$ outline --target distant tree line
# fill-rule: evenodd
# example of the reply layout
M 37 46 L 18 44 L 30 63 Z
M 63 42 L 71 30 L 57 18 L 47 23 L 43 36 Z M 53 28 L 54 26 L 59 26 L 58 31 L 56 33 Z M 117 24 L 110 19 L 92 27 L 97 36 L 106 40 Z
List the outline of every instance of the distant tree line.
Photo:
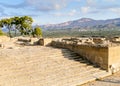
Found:
M 15 37 L 17 35 L 17 31 L 19 31 L 21 35 L 29 35 L 38 36 L 42 36 L 42 32 L 40 27 L 38 27 L 38 26 L 33 29 L 32 27 L 33 19 L 31 17 L 27 16 L 24 16 L 20 17 L 16 17 L 1 19 L 0 22 L 0 27 L 3 28 L 4 28 L 4 27 L 8 29 L 8 33 L 11 38 L 12 36 L 11 31 L 14 31 L 15 33 Z M 40 30 L 37 30 L 37 32 L 36 32 L 36 28 Z

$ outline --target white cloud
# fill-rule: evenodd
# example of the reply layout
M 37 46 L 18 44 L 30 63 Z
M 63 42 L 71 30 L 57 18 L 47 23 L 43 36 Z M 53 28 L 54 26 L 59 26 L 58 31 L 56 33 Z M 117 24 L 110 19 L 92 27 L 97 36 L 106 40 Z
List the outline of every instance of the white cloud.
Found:
M 94 0 L 86 0 L 87 4 L 95 3 L 94 2 Z
M 59 12 L 53 13 L 54 16 L 59 16 L 57 17 L 62 16 L 63 16 L 63 14 Z
M 42 9 L 46 11 L 53 10 L 58 10 L 65 7 L 67 4 L 67 3 L 71 1 L 72 0 L 26 0 L 26 2 L 27 4 L 32 6 L 40 10 L 42 10 Z
M 86 2 L 88 6 L 95 5 L 96 4 L 96 0 L 86 0 Z
M 73 9 L 71 11 L 63 13 L 61 12 L 57 12 L 52 14 L 52 15 L 60 17 L 62 16 L 66 17 L 64 16 L 72 16 L 77 15 L 78 11 L 77 13 L 77 10 Z
M 86 6 L 87 7 L 81 7 L 81 12 L 86 14 L 87 13 L 90 11 L 90 7 Z
M 72 10 L 71 11 L 68 15 L 71 16 L 73 16 L 78 12 L 74 9 Z
M 69 3 L 73 1 L 79 2 L 82 0 L 25 0 L 25 2 L 29 5 L 34 7 L 40 10 L 46 10 L 44 11 L 54 10 L 58 10 L 66 7 L 68 4 Z
M 118 15 L 120 15 L 120 8 L 111 8 L 108 10 Z
M 46 12 L 60 10 L 66 8 L 67 8 L 68 4 L 71 2 L 78 2 L 78 3 L 83 0 L 21 0 L 23 1 L 19 3 L 12 5 L 14 4 L 5 3 L 1 3 L 0 1 L 0 6 L 5 7 L 3 8 L 16 9 L 22 9 L 23 10 L 24 9 L 25 10 L 29 8 L 29 10 L 34 11 L 32 12 L 37 12 L 35 11 L 40 12 Z
M 110 2 L 115 2 L 117 0 L 104 0 Z
M 55 4 L 54 8 L 55 6 L 55 9 L 60 9 L 62 7 L 58 4 Z

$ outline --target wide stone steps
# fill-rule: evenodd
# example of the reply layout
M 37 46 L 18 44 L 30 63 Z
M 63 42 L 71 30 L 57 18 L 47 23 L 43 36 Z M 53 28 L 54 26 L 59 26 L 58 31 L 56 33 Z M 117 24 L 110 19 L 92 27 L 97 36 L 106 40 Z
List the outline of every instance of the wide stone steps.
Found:
M 87 61 L 83 59 L 77 54 L 73 52 L 66 49 L 61 49 L 46 47 L 39 47 L 35 46 L 37 47 L 30 47 L 20 48 L 18 51 L 17 48 L 14 52 L 16 55 L 13 54 L 11 50 L 7 50 L 7 54 L 6 52 L 5 54 L 3 50 L 2 56 L 9 56 L 5 58 L 0 58 L 0 86 L 73 86 L 80 85 L 87 82 L 100 78 L 110 75 L 110 73 L 109 73 L 104 70 L 102 70 L 94 65 L 91 64 Z M 24 52 L 27 50 L 29 52 Z

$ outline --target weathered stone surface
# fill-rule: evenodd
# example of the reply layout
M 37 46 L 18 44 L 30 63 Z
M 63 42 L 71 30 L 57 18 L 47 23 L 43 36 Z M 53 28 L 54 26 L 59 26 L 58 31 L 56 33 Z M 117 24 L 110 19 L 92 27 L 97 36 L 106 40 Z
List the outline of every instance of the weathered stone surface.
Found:
M 66 41 L 52 41 L 51 45 L 52 43 L 52 47 L 53 46 L 61 48 L 66 48 L 77 53 L 83 57 L 85 59 L 86 59 L 91 62 L 101 67 L 102 68 L 107 70 L 108 71 L 116 72 L 120 70 L 120 64 L 117 63 L 120 63 L 120 59 L 119 56 L 120 58 L 119 52 L 120 54 L 120 45 L 117 45 L 109 42 L 109 40 L 105 41 L 104 41 L 105 39 L 103 38 L 101 39 L 96 39 L 94 40 L 95 44 L 92 43 L 88 44 L 90 43 L 86 43 L 87 41 L 86 42 L 82 43 L 74 44 L 74 41 L 70 40 L 71 39 L 67 40 L 66 38 Z M 80 40 L 81 42 L 81 39 Z
M 0 43 L 9 41 L 11 39 L 9 37 L 5 36 L 0 36 Z
M 18 41 L 27 42 L 31 42 L 31 39 L 27 37 L 28 38 L 24 37 L 21 37 L 23 38 L 18 38 Z
M 1 49 L 0 56 L 0 85 L 3 86 L 75 86 L 80 85 L 87 82 L 92 81 L 96 79 L 110 75 L 109 73 L 104 70 L 99 69 L 101 68 L 96 67 L 85 60 L 83 59 L 75 53 L 70 51 L 66 49 L 60 49 L 48 47 L 40 46 L 23 46 L 25 47 L 21 47 L 18 49 Z
M 41 38 L 38 40 L 38 44 L 42 46 L 44 46 L 44 40 L 45 39 Z
M 93 42 L 96 44 L 103 44 L 105 40 L 105 38 L 93 38 Z
M 4 45 L 2 44 L 0 44 L 0 48 L 4 48 Z

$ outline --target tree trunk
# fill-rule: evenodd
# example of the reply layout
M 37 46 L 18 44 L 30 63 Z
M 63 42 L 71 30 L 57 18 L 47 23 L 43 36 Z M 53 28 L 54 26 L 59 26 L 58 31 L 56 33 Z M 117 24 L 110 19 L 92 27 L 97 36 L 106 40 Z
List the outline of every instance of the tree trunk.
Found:
M 17 33 L 16 29 L 15 28 L 15 38 Z
M 11 35 L 11 31 L 9 27 L 9 35 L 10 39 L 12 36 Z

